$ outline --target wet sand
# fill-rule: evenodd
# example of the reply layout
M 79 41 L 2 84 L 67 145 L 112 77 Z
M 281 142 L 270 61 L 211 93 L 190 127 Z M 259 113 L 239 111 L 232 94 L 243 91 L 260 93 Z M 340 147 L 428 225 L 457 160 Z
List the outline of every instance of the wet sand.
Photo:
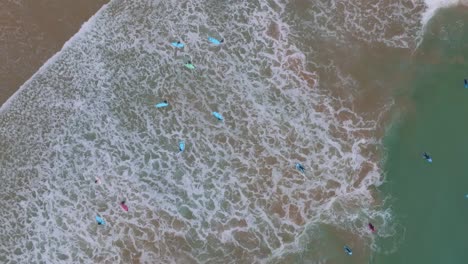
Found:
M 82 0 L 78 1 L 72 0 L 7 0 L 0 2 L 0 62 L 0 104 L 2 104 L 53 55 L 60 50 L 64 43 L 78 31 L 81 25 L 110 0 Z

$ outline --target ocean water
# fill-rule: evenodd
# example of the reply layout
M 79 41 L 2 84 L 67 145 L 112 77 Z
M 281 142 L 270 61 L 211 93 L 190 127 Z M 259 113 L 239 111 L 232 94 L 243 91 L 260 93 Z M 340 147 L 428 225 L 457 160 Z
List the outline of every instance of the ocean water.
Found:
M 390 129 L 385 141 L 388 152 L 386 167 L 388 183 L 383 185 L 383 189 L 392 199 L 394 220 L 398 225 L 398 234 L 392 239 L 398 246 L 398 250 L 388 255 L 377 254 L 373 263 L 466 263 L 468 258 L 468 232 L 465 227 L 468 220 L 468 184 L 466 154 L 468 142 L 466 135 L 468 128 L 464 120 L 468 114 L 468 89 L 464 88 L 463 80 L 468 78 L 467 67 L 468 29 L 466 21 L 468 9 L 450 9 L 438 12 L 428 25 L 426 34 L 408 70 L 412 76 L 407 83 L 411 88 L 406 96 L 411 102 L 398 121 Z M 431 154 L 433 161 L 432 165 L 426 162 L 420 154 L 425 151 Z M 388 241 L 378 244 L 389 245 Z
M 422 41 L 424 24 L 433 13 L 427 12 L 448 2 L 332 1 L 141 1 L 111 1 L 81 27 L 80 31 L 3 105 L 0 111 L 0 171 L 3 187 L 0 193 L 1 223 L 0 261 L 14 263 L 325 263 L 367 263 L 374 254 L 397 250 L 398 225 L 384 194 L 377 189 L 384 182 L 382 138 L 391 119 L 398 87 L 394 84 L 406 81 L 405 69 L 411 55 Z M 227 39 L 223 45 L 215 47 L 207 43 L 208 36 Z M 183 50 L 174 50 L 169 43 L 179 40 L 187 44 Z M 166 109 L 156 109 L 153 104 L 167 99 L 171 105 Z M 378 227 L 377 237 L 367 230 L 368 220 Z M 225 116 L 225 122 L 219 122 L 210 115 L 214 110 Z M 301 162 L 307 170 L 303 175 L 294 169 L 295 162 Z M 346 243 L 356 253 L 350 258 L 342 252 Z M 198 67 L 193 72 L 182 66 L 189 59 Z M 391 247 L 381 247 L 375 237 L 390 241 Z M 186 151 L 178 153 L 179 140 L 186 140 Z M 97 214 L 108 223 L 99 227 L 94 220 Z M 126 200 L 130 212 L 121 211 L 120 200 Z M 102 183 L 93 183 L 97 176 Z

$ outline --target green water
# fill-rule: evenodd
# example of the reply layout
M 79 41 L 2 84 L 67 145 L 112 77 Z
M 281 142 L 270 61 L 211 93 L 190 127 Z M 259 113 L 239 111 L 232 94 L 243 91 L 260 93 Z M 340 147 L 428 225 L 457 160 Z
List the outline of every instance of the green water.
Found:
M 434 263 L 468 263 L 468 199 L 464 197 L 468 192 L 468 89 L 463 88 L 463 79 L 468 77 L 468 10 L 458 8 L 440 11 L 432 20 L 424 37 L 424 41 L 413 57 L 413 63 L 408 71 L 411 75 L 408 85 L 400 90 L 411 91 L 405 95 L 410 103 L 402 117 L 387 134 L 385 142 L 388 156 L 386 163 L 387 182 L 382 189 L 393 197 L 392 204 L 398 225 L 398 233 L 393 239 L 398 242 L 398 250 L 391 254 L 382 254 L 375 256 L 371 263 L 390 264 L 421 263 L 427 264 Z M 431 165 L 420 156 L 423 151 L 429 152 L 434 161 Z M 392 244 L 381 241 L 380 246 L 384 249 Z

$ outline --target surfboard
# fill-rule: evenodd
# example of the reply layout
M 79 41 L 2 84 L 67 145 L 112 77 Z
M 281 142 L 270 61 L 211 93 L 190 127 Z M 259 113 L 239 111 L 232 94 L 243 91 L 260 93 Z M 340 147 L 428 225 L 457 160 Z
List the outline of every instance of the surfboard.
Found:
M 212 115 L 216 118 L 221 121 L 224 121 L 224 119 L 222 115 L 217 112 L 212 112 Z
M 171 45 L 177 48 L 183 48 L 184 46 L 184 44 L 183 43 L 173 42 L 172 41 Z
M 121 208 L 125 211 L 128 211 L 128 208 L 126 204 L 124 203 L 120 203 Z
M 99 225 L 105 225 L 106 223 L 103 218 L 102 218 L 98 216 L 96 216 L 96 220 Z
M 208 37 L 209 42 L 210 42 L 216 45 L 220 45 L 222 42 L 212 37 Z
M 300 163 L 296 163 L 296 169 L 302 172 L 303 174 L 305 170 L 304 168 Z
M 189 69 L 193 69 L 192 70 L 196 68 L 193 64 L 189 63 L 186 63 L 185 66 L 186 67 Z
M 344 246 L 344 250 L 348 255 L 352 255 L 353 254 L 351 249 L 347 246 Z
M 161 102 L 155 105 L 156 108 L 160 108 L 167 107 L 169 105 L 167 101 L 162 101 L 164 102 Z
M 180 152 L 184 151 L 185 147 L 185 142 L 184 141 L 180 141 L 179 144 L 179 150 Z

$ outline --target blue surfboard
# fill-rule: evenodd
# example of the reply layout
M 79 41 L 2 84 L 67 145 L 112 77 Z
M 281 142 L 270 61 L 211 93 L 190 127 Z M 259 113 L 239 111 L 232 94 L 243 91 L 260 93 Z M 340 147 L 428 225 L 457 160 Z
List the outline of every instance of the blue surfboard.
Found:
M 102 218 L 98 216 L 96 216 L 96 220 L 99 225 L 105 225 L 106 223 L 103 218 Z
M 161 102 L 155 105 L 156 108 L 160 108 L 167 107 L 169 105 L 167 101 L 162 101 L 164 102 Z
M 223 43 L 224 40 L 220 40 L 222 41 L 215 39 L 217 38 L 209 37 L 208 38 L 209 42 L 210 42 L 216 45 L 221 45 L 219 44 Z
M 184 44 L 180 42 L 172 42 L 171 45 L 177 48 L 183 48 L 184 46 Z
M 220 113 L 216 112 L 212 112 L 212 115 L 220 121 L 224 121 L 224 119 Z
M 185 147 L 185 142 L 184 141 L 180 141 L 179 144 L 179 151 L 182 152 L 184 151 Z

